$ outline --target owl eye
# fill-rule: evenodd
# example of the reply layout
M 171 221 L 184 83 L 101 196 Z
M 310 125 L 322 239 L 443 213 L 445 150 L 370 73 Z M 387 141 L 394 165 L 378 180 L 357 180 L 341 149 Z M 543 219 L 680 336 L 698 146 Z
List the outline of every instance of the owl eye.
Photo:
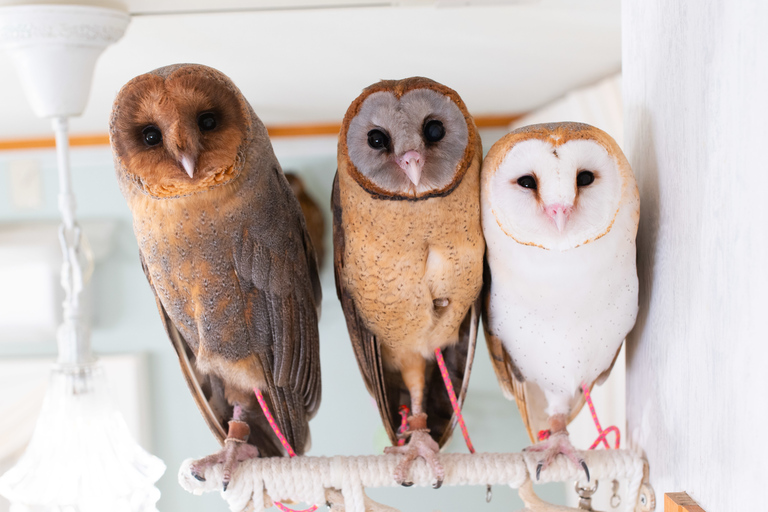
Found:
M 217 124 L 214 114 L 209 112 L 206 112 L 199 115 L 197 121 L 198 121 L 198 125 L 201 131 L 210 131 L 216 128 Z
M 423 132 L 425 139 L 429 142 L 438 142 L 444 137 L 445 133 L 445 129 L 442 122 L 438 120 L 431 120 L 424 125 Z
M 536 180 L 532 175 L 526 175 L 518 178 L 517 182 L 521 187 L 530 189 L 535 190 L 537 189 L 537 185 Z
M 587 186 L 594 182 L 595 177 L 593 173 L 589 171 L 582 171 L 578 173 L 576 182 L 578 187 Z
M 376 149 L 384 149 L 388 147 L 390 143 L 389 137 L 382 130 L 374 129 L 368 132 L 368 143 L 371 148 Z
M 162 142 L 162 135 L 160 131 L 157 127 L 151 125 L 144 128 L 142 132 L 143 138 L 145 143 L 149 146 L 155 146 Z

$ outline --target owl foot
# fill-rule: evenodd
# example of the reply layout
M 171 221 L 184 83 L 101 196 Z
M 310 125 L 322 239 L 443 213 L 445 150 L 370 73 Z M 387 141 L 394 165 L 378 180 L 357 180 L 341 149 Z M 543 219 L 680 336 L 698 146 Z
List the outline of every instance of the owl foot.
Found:
M 536 480 L 540 479 L 541 470 L 547 468 L 557 456 L 561 454 L 565 456 L 575 464 L 582 467 L 584 470 L 588 482 L 590 479 L 590 474 L 586 462 L 578 456 L 576 451 L 570 441 L 567 431 L 562 431 L 551 434 L 549 438 L 525 449 L 525 451 L 534 452 L 543 452 L 543 459 L 538 462 L 536 473 Z
M 410 439 L 406 445 L 389 447 L 385 448 L 385 454 L 400 454 L 405 455 L 403 459 L 398 465 L 395 471 L 394 478 L 396 482 L 406 487 L 412 486 L 413 482 L 406 479 L 413 461 L 417 457 L 421 457 L 429 464 L 437 481 L 433 485 L 434 490 L 441 487 L 444 477 L 444 469 L 438 458 L 439 446 L 431 437 L 426 426 L 426 416 L 424 413 L 423 418 L 423 427 L 412 431 Z M 422 418 L 417 418 L 411 417 L 409 422 L 412 428 Z
M 223 474 L 222 478 L 223 490 L 226 491 L 232 476 L 239 463 L 260 456 L 257 447 L 246 442 L 250 434 L 250 430 L 247 424 L 241 421 L 233 420 L 229 422 L 229 433 L 226 439 L 224 448 L 218 452 L 193 462 L 190 467 L 191 474 L 199 481 L 205 481 L 205 471 L 216 464 L 223 464 Z

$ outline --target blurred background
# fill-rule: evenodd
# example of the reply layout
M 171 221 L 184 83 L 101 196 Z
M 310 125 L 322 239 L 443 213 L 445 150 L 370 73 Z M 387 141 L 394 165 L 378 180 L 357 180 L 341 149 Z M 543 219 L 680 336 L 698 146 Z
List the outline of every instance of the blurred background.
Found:
M 169 466 L 160 482 L 160 511 L 224 511 L 227 507 L 218 495 L 191 496 L 178 486 L 176 473 L 183 458 L 204 456 L 218 449 L 188 391 L 140 265 L 129 211 L 117 187 L 107 135 L 111 103 L 120 87 L 134 76 L 171 63 L 194 62 L 216 67 L 234 80 L 269 129 L 282 170 L 297 173 L 325 214 L 327 251 L 332 251 L 330 193 L 336 166 L 336 133 L 349 103 L 368 85 L 381 79 L 423 75 L 456 89 L 477 121 L 485 150 L 515 126 L 548 121 L 583 121 L 604 129 L 622 145 L 620 0 L 417 1 L 409 2 L 220 0 L 216 2 L 169 0 L 119 2 L 133 17 L 124 37 L 104 52 L 97 64 L 89 103 L 83 115 L 71 121 L 73 182 L 79 218 L 93 251 L 96 264 L 89 299 L 94 350 L 104 362 L 112 393 L 138 442 Z M 55 331 L 61 320 L 59 266 L 56 157 L 49 122 L 34 117 L 9 58 L 0 51 L 0 113 L 0 390 L 0 473 L 13 464 L 30 437 L 45 390 L 48 369 L 56 354 Z M 335 289 L 331 257 L 320 271 L 324 293 L 320 328 L 323 394 L 319 415 L 311 422 L 313 443 L 310 455 L 351 455 L 380 453 L 387 442 L 375 405 L 366 392 L 353 355 Z M 479 342 L 464 412 L 477 451 L 518 451 L 530 444 L 515 405 L 502 397 L 483 340 Z M 486 505 L 484 487 L 368 490 L 373 499 L 404 510 L 513 510 L 522 506 L 513 490 L 496 487 L 492 502 Z M 608 383 L 593 393 L 603 425 L 624 426 L 624 368 L 622 355 Z M 597 435 L 587 412 L 571 426 L 575 446 L 586 449 Z M 562 503 L 575 497 L 571 484 L 550 484 L 536 489 L 547 500 Z M 456 435 L 447 450 L 465 452 L 464 439 Z M 0 512 L 8 507 L 0 497 Z

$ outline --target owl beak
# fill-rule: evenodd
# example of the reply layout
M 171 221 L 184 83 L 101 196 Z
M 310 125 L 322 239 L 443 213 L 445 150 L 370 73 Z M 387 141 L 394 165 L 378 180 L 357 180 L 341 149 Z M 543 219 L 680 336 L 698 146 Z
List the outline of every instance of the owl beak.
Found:
M 545 211 L 548 216 L 553 220 L 559 232 L 562 232 L 569 217 L 573 206 L 564 205 L 559 203 L 546 206 Z
M 181 165 L 190 178 L 194 178 L 195 163 L 194 159 L 184 153 L 181 157 Z
M 424 158 L 416 151 L 412 150 L 407 152 L 397 160 L 398 165 L 401 167 L 410 180 L 415 186 L 419 185 L 421 175 L 424 163 Z

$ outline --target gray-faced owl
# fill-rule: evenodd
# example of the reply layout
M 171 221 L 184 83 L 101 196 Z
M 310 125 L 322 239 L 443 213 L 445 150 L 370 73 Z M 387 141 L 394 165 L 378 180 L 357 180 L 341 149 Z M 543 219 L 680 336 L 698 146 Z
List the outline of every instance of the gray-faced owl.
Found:
M 173 65 L 133 78 L 118 92 L 111 115 L 110 137 L 119 185 L 131 211 L 142 266 L 155 296 L 162 321 L 176 351 L 187 383 L 208 425 L 224 447 L 222 451 L 192 464 L 193 474 L 201 480 L 210 465 L 223 462 L 225 489 L 238 462 L 251 457 L 280 455 L 284 451 L 269 426 L 254 396 L 254 388 L 261 390 L 282 432 L 297 453 L 303 453 L 309 442 L 309 423 L 320 403 L 318 316 L 321 294 L 314 251 L 301 210 L 276 160 L 265 128 L 237 87 L 221 72 L 201 65 Z
M 479 172 L 482 155 L 481 143 L 472 118 L 456 92 L 430 79 L 415 77 L 397 81 L 383 81 L 369 87 L 351 104 L 343 120 L 338 149 L 338 167 L 332 198 L 334 221 L 334 264 L 337 287 L 357 361 L 369 392 L 374 396 L 391 443 L 396 444 L 400 405 L 410 406 L 412 415 L 407 419 L 411 438 L 404 447 L 387 447 L 386 452 L 405 454 L 394 475 L 397 482 L 407 485 L 410 464 L 417 455 L 425 458 L 433 469 L 438 487 L 444 474 L 436 452 L 450 437 L 454 414 L 435 359 L 435 348 L 443 349 L 453 387 L 459 390 L 459 403 L 463 401 L 469 377 L 476 339 L 478 312 L 476 304 L 482 285 L 484 242 L 480 223 Z

